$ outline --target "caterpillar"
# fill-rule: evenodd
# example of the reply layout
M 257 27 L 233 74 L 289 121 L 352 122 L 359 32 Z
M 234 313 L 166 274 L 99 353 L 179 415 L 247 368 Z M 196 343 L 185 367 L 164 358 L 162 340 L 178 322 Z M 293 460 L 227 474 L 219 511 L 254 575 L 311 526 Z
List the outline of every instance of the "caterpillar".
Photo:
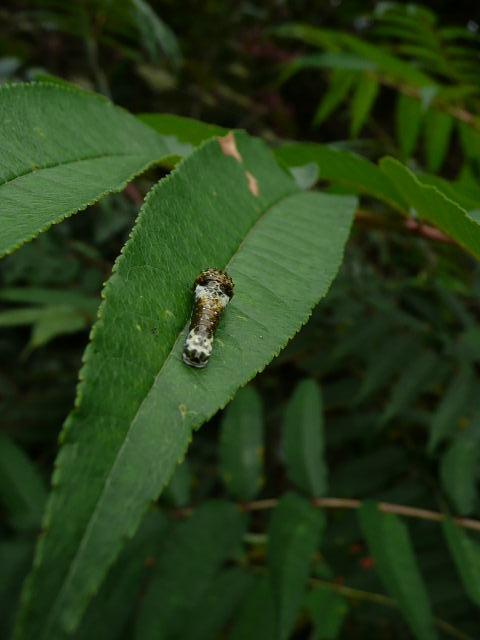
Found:
M 219 270 L 211 268 L 199 274 L 194 283 L 194 301 L 191 320 L 183 351 L 183 362 L 189 366 L 202 368 L 207 365 L 212 352 L 214 335 L 223 311 L 233 296 L 234 283 L 228 274 Z

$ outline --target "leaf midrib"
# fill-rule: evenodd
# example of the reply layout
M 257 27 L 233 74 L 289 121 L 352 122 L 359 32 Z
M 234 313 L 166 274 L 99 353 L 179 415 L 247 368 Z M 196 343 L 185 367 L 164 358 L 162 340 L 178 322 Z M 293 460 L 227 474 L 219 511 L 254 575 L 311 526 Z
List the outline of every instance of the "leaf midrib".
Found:
M 61 596 L 65 590 L 75 568 L 82 550 L 85 546 L 89 532 L 94 525 L 100 505 L 102 504 L 107 487 L 118 463 L 121 457 L 131 429 L 145 402 L 155 386 L 156 382 L 162 374 L 164 369 L 171 359 L 176 351 L 177 344 L 183 337 L 185 331 L 189 323 L 188 319 L 178 334 L 169 353 L 165 359 L 153 381 L 148 392 L 139 405 L 134 416 L 131 421 L 125 437 L 116 455 L 115 459 L 103 484 L 103 487 L 97 498 L 92 514 L 88 521 L 76 552 L 70 564 L 70 568 L 55 599 L 55 601 L 51 609 L 43 637 L 50 628 L 54 619 L 54 614 L 60 602 Z M 290 193 L 283 195 L 268 206 L 265 210 L 255 221 L 239 244 L 224 268 L 226 271 L 234 259 L 242 249 L 249 236 L 254 232 L 257 226 L 271 210 L 284 200 L 302 193 L 296 189 Z M 99 317 L 101 317 L 101 309 L 99 309 Z
M 6 185 L 10 184 L 19 179 L 27 176 L 31 174 L 36 174 L 63 166 L 73 165 L 75 164 L 93 160 L 118 158 L 123 157 L 144 157 L 148 158 L 148 154 L 134 153 L 107 153 L 105 154 L 97 154 L 67 161 L 48 164 L 37 168 L 31 168 L 19 174 L 0 183 L 0 188 Z

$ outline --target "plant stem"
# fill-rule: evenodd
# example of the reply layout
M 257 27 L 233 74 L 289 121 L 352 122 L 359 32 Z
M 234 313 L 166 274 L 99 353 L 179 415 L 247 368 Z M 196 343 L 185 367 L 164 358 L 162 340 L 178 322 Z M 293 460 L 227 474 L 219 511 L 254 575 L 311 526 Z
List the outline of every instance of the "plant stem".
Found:
M 357 589 L 337 583 L 315 578 L 311 578 L 310 583 L 314 586 L 326 588 L 350 599 L 358 601 L 369 602 L 390 608 L 398 609 L 398 605 L 395 600 L 382 594 Z M 436 617 L 434 620 L 437 627 L 451 637 L 461 640 L 474 640 L 470 636 L 459 630 L 447 622 Z
M 403 505 L 384 502 L 378 502 L 378 509 L 384 513 L 388 513 L 413 518 L 435 522 L 444 522 L 449 516 L 445 513 Z M 327 497 L 313 499 L 312 504 L 314 507 L 327 509 L 344 509 L 351 510 L 359 509 L 362 505 L 362 501 L 358 499 Z M 238 504 L 242 511 L 249 512 L 267 510 L 275 508 L 278 503 L 277 498 L 266 499 L 242 503 Z M 463 518 L 455 517 L 451 519 L 457 526 L 474 531 L 480 532 L 480 521 L 468 518 Z M 175 510 L 175 513 L 178 517 L 188 517 L 194 512 L 194 507 L 188 507 Z

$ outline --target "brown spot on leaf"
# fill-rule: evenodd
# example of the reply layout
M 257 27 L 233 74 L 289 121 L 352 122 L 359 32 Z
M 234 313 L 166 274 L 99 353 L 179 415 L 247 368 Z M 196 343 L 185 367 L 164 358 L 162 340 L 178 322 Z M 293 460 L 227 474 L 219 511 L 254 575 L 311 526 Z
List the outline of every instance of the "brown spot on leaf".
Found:
M 242 158 L 237 148 L 235 138 L 233 132 L 229 132 L 228 134 L 223 137 L 218 138 L 218 139 L 223 155 L 232 157 L 240 163 L 242 162 Z
M 253 196 L 258 197 L 259 195 L 259 187 L 258 182 L 256 179 L 250 172 L 246 171 L 245 174 L 247 179 L 248 187 L 249 191 L 251 192 Z

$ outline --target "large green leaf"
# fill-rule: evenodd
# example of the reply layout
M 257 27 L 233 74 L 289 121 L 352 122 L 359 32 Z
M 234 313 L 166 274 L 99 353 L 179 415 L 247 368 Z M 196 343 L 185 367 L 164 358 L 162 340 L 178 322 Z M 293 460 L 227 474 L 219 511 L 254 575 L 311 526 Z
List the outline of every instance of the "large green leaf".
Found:
M 414 551 L 406 526 L 398 517 L 391 514 L 382 514 L 374 503 L 365 503 L 358 512 L 361 526 L 376 564 L 376 569 L 385 587 L 398 604 L 415 637 L 419 640 L 433 640 L 437 638 L 434 626 L 434 621 L 427 593 L 419 570 Z
M 75 640 L 117 640 L 121 635 L 137 607 L 138 596 L 143 591 L 145 582 L 150 575 L 165 541 L 170 532 L 168 518 L 162 513 L 155 510 L 148 514 L 134 538 L 130 541 L 121 557 L 109 573 L 99 592 L 91 602 L 77 631 L 74 635 Z
M 135 637 L 139 640 L 168 640 L 179 635 L 183 638 L 189 635 L 186 631 L 190 618 L 194 617 L 193 612 L 203 605 L 209 589 L 215 586 L 213 579 L 226 560 L 231 557 L 240 544 L 245 528 L 245 516 L 232 504 L 216 501 L 201 506 L 188 521 L 180 523 L 171 531 L 155 568 L 155 572 L 142 601 L 142 606 L 138 618 Z
M 224 135 L 229 132 L 225 128 L 198 120 L 173 114 L 153 113 L 147 113 L 137 116 L 140 120 L 163 136 L 174 136 L 179 142 L 190 145 L 192 148 L 213 137 Z
M 0 241 L 0 256 L 11 252 L 55 223 L 86 207 L 108 193 L 122 190 L 131 179 L 163 158 L 182 155 L 188 150 L 172 138 L 161 137 L 125 111 L 113 105 L 101 96 L 59 85 L 34 84 L 3 86 L 0 91 L 0 207 L 2 226 Z
M 395 159 L 387 157 L 380 161 L 380 168 L 389 179 L 395 189 L 402 193 L 413 213 L 420 219 L 431 223 L 458 242 L 464 248 L 476 257 L 480 259 L 480 226 L 469 217 L 464 209 L 433 186 L 422 183 L 421 178 L 417 178 L 410 170 Z
M 186 451 L 193 430 L 205 422 L 277 354 L 308 317 L 314 304 L 325 294 L 339 266 L 356 203 L 352 197 L 300 192 L 291 178 L 276 164 L 267 148 L 259 141 L 242 134 L 205 144 L 151 192 L 110 279 L 86 355 L 75 409 L 67 422 L 53 480 L 54 487 L 44 521 L 46 531 L 39 544 L 33 573 L 26 587 L 16 638 L 55 639 L 75 628 L 91 596 L 118 553 L 126 536 L 132 536 L 149 502 L 157 497 Z M 220 326 L 212 358 L 206 370 L 193 370 L 182 363 L 181 353 L 192 302 L 192 283 L 199 272 L 208 267 L 226 268 L 235 281 L 235 295 Z
M 316 509 L 305 499 L 291 493 L 283 496 L 273 513 L 269 529 L 268 558 L 275 604 L 276 622 L 276 637 L 280 640 L 285 640 L 290 637 L 305 594 L 312 559 L 315 551 L 319 545 L 324 526 L 324 514 Z
M 383 201 L 395 208 L 404 211 L 406 204 L 399 192 L 395 188 L 383 175 L 378 167 L 364 158 L 354 153 L 339 150 L 329 146 L 311 143 L 289 143 L 278 148 L 275 153 L 278 159 L 288 166 L 301 166 L 312 162 L 317 164 L 319 168 L 319 176 L 320 180 L 326 180 L 346 187 L 354 192 L 363 193 Z
M 226 410 L 221 426 L 220 444 L 219 451 L 222 477 L 227 488 L 234 497 L 243 500 L 251 500 L 258 492 L 262 483 L 264 435 L 263 413 L 261 397 L 252 385 L 240 390 Z
M 298 385 L 285 411 L 283 426 L 283 449 L 289 477 L 297 486 L 311 495 L 318 497 L 325 494 L 327 489 L 327 469 L 324 457 L 324 429 L 321 393 L 317 383 L 313 380 L 305 380 Z

